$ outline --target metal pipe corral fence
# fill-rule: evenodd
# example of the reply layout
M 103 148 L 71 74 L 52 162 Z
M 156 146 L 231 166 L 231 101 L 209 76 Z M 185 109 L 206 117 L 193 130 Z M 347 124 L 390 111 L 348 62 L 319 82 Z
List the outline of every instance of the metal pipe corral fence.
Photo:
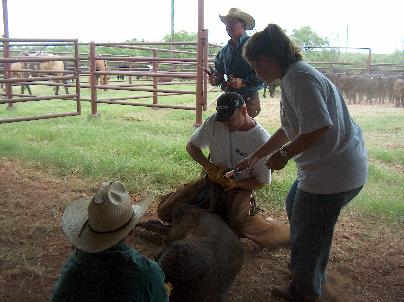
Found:
M 0 123 L 6 123 L 35 120 L 63 117 L 64 116 L 75 116 L 81 114 L 80 97 L 80 86 L 78 40 L 76 39 L 17 39 L 4 37 L 0 39 L 2 43 L 3 53 L 3 58 L 0 59 L 0 63 L 4 65 L 4 78 L 0 79 L 0 83 L 5 85 L 5 98 L 0 98 L 0 104 L 8 103 L 8 109 L 13 109 L 15 103 L 26 102 L 33 102 L 48 100 L 75 100 L 76 104 L 76 112 L 69 112 L 20 117 L 0 119 Z M 27 44 L 32 45 L 32 43 L 43 46 L 53 44 L 73 47 L 74 51 L 73 56 L 59 56 L 49 55 L 42 53 L 32 56 L 11 56 L 10 47 Z M 13 95 L 12 86 L 18 83 L 27 87 L 30 93 L 29 84 L 37 81 L 53 81 L 48 84 L 56 87 L 56 93 L 58 93 L 59 87 L 65 87 L 66 94 L 58 95 L 26 96 L 22 94 L 17 94 Z M 68 61 L 74 62 L 76 67 L 72 70 L 60 69 L 47 70 L 41 69 L 41 63 L 48 62 L 62 62 L 63 66 Z M 73 80 L 76 82 L 75 93 L 68 94 L 66 80 Z M 20 63 L 21 67 L 30 64 L 36 64 L 37 69 L 25 68 L 18 68 L 12 71 L 10 69 L 13 63 Z

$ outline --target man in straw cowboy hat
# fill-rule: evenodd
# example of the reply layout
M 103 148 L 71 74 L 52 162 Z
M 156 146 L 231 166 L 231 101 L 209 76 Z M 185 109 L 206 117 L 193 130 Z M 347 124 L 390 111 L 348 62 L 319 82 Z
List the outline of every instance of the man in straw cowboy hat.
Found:
M 253 118 L 257 116 L 261 109 L 259 95 L 258 91 L 263 88 L 263 81 L 258 77 L 256 73 L 244 59 L 242 56 L 242 48 L 249 37 L 245 30 L 252 30 L 255 26 L 255 21 L 253 17 L 237 8 L 231 8 L 226 16 L 219 15 L 220 19 L 226 26 L 226 30 L 231 39 L 228 42 L 220 51 L 215 58 L 215 70 L 209 76 L 209 81 L 211 85 L 216 86 L 221 85 L 222 91 L 231 91 L 236 92 L 243 96 L 247 106 L 248 114 Z
M 64 212 L 62 219 L 63 228 L 69 240 L 75 248 L 63 268 L 59 279 L 55 285 L 51 301 L 153 301 L 160 302 L 169 300 L 164 286 L 164 274 L 157 264 L 143 256 L 132 247 L 134 228 L 152 202 L 152 196 L 146 197 L 141 203 L 131 206 L 132 201 L 128 193 L 119 181 L 103 183 L 93 198 L 81 199 L 70 204 Z

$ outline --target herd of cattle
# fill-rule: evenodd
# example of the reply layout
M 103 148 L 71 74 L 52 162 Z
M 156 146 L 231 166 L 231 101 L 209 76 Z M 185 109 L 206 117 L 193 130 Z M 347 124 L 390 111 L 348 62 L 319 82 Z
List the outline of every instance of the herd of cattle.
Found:
M 331 74 L 326 74 L 329 79 L 335 84 L 344 95 L 349 103 L 357 104 L 358 103 L 365 102 L 370 104 L 377 103 L 384 103 L 386 99 L 391 103 L 395 103 L 396 107 L 404 106 L 404 74 L 384 75 L 375 75 L 361 74 L 355 75 L 343 73 L 333 73 Z
M 323 72 L 338 88 L 344 95 L 349 104 L 357 104 L 363 102 L 370 104 L 377 103 L 383 104 L 387 100 L 391 103 L 395 103 L 395 107 L 404 107 L 404 74 L 382 75 L 357 74 L 341 73 L 331 73 Z M 275 81 L 265 86 L 264 93 L 265 98 L 267 89 L 271 97 L 274 97 L 276 88 L 281 84 L 279 80 L 275 80 Z

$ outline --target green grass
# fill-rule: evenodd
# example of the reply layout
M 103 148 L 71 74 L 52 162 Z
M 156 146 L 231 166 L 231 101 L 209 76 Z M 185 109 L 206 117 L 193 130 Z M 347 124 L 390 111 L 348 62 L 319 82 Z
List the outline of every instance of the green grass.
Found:
M 73 173 L 99 181 L 114 179 L 121 180 L 133 194 L 139 194 L 147 190 L 160 194 L 165 194 L 174 188 L 199 177 L 201 168 L 189 158 L 184 146 L 194 130 L 195 115 L 194 111 L 166 109 L 154 109 L 142 107 L 111 105 L 98 105 L 101 118 L 89 118 L 90 104 L 82 101 L 82 116 L 6 124 L 0 124 L 0 156 L 20 159 L 36 163 L 39 167 L 52 168 L 62 175 Z M 376 215 L 393 222 L 403 221 L 404 213 L 404 111 L 400 109 L 381 107 L 352 105 L 350 109 L 355 119 L 362 128 L 365 136 L 370 161 L 369 180 L 359 196 L 354 200 L 350 206 L 372 215 Z M 282 211 L 284 207 L 284 200 L 289 188 L 295 177 L 296 169 L 294 163 L 290 162 L 285 169 L 274 173 L 272 184 L 259 191 L 258 198 L 261 207 Z M 71 111 L 75 111 L 75 102 L 54 100 L 50 101 L 18 103 L 15 110 L 6 110 L 6 105 L 0 106 L 0 119 L 11 117 Z M 272 132 L 279 126 L 277 116 L 279 111 L 278 98 L 264 101 L 264 113 L 271 111 L 268 119 L 268 114 L 259 116 L 258 121 Z M 194 105 L 194 95 L 159 98 L 159 103 Z M 122 96 L 128 93 L 109 91 L 99 91 L 99 96 Z M 34 94 L 51 94 L 50 88 L 33 87 Z M 88 97 L 88 90 L 82 90 L 82 97 Z M 212 107 L 208 112 L 204 112 L 204 119 L 213 111 Z M 191 89 L 190 86 L 185 86 L 180 89 Z M 212 99 L 217 93 L 209 95 Z M 151 103 L 150 99 L 143 102 Z
M 387 168 L 371 162 L 369 169 L 369 179 L 363 192 L 355 199 L 354 203 L 356 207 L 378 216 L 383 216 L 391 218 L 392 220 L 404 222 L 404 190 L 403 186 L 404 182 L 404 177 L 402 172 L 400 173 L 393 171 Z

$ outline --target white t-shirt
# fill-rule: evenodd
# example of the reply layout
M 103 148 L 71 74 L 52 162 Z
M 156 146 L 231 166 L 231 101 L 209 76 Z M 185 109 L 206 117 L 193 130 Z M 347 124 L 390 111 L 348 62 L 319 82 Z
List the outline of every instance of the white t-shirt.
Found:
M 321 73 L 302 60 L 290 65 L 281 81 L 282 93 L 280 114 L 282 127 L 290 141 L 300 134 L 308 133 L 328 125 L 331 127 L 315 144 L 294 157 L 298 168 L 299 189 L 310 193 L 327 194 L 345 192 L 360 187 L 366 182 L 368 168 L 367 155 L 361 130 L 353 121 L 343 98 L 341 94 L 333 83 Z
M 216 165 L 224 166 L 228 169 L 234 169 L 235 164 L 251 154 L 258 148 L 267 142 L 270 136 L 268 132 L 257 122 L 255 127 L 247 131 L 239 131 L 229 132 L 228 128 L 223 123 L 215 121 L 216 114 L 213 114 L 193 134 L 190 139 L 190 142 L 200 149 L 209 148 L 210 154 L 210 160 Z M 271 179 L 271 175 L 270 171 L 266 166 L 263 158 L 254 165 L 250 171 L 250 175 L 244 176 L 239 176 L 239 179 L 253 177 L 261 183 L 266 184 L 270 183 Z

